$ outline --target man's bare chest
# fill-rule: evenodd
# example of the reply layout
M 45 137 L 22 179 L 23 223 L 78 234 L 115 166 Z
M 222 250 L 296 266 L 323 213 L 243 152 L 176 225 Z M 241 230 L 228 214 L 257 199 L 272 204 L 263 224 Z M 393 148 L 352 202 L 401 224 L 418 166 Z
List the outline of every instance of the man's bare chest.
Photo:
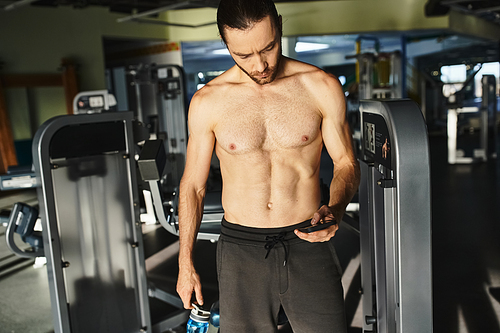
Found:
M 251 152 L 256 150 L 267 151 L 286 149 L 298 149 L 308 145 L 320 136 L 321 119 L 320 114 L 314 104 L 305 96 L 297 96 L 289 94 L 271 94 L 267 96 L 232 96 L 227 103 L 223 103 L 218 111 L 217 124 L 215 131 L 217 141 L 221 148 L 231 154 L 242 154 Z

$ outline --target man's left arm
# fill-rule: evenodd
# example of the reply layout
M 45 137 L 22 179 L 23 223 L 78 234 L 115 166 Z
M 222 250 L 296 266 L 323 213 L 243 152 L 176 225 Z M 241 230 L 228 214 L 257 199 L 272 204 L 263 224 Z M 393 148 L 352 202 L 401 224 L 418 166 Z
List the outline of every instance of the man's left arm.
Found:
M 313 225 L 319 223 L 335 219 L 338 223 L 326 229 L 307 234 L 296 231 L 297 235 L 302 239 L 313 242 L 321 242 L 330 240 L 335 234 L 343 217 L 346 207 L 350 202 L 352 198 L 357 191 L 360 179 L 360 174 L 359 165 L 354 153 L 353 149 L 351 132 L 346 117 L 346 111 L 345 100 L 341 85 L 335 77 L 328 75 L 325 79 L 317 97 L 321 113 L 323 118 L 322 123 L 322 135 L 324 144 L 334 164 L 334 172 L 332 181 L 330 185 L 330 197 L 329 204 L 321 207 L 314 215 L 312 221 Z

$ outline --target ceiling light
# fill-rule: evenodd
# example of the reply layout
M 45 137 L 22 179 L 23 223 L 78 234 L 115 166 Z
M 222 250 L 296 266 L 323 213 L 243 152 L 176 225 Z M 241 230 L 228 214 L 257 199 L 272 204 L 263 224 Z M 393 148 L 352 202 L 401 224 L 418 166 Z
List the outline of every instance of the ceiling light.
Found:
M 297 42 L 295 47 L 295 51 L 298 52 L 303 52 L 320 50 L 329 48 L 329 45 L 327 44 L 316 43 L 304 42 Z

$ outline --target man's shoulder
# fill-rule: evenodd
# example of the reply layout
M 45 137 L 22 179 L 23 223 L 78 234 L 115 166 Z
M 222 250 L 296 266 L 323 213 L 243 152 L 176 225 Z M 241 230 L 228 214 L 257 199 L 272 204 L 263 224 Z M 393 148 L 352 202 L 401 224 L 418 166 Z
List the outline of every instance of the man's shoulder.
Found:
M 231 73 L 233 69 L 230 69 L 209 82 L 195 93 L 190 103 L 189 114 L 191 122 L 197 121 L 211 126 L 219 119 L 222 110 L 224 110 L 225 101 L 231 96 L 231 87 L 235 83 L 233 78 L 234 74 Z
M 319 88 L 319 86 L 326 86 L 328 88 L 339 85 L 340 83 L 335 75 L 326 72 L 320 68 L 316 66 L 303 62 L 288 58 L 284 58 L 286 59 L 285 68 L 285 77 L 293 77 L 302 82 L 307 86 Z
M 220 96 L 224 96 L 227 91 L 234 82 L 233 81 L 231 72 L 233 71 L 233 67 L 217 77 L 213 79 L 194 94 L 193 99 L 196 102 L 207 102 L 212 100 L 216 100 L 220 98 Z
M 315 103 L 323 117 L 331 113 L 344 112 L 344 95 L 341 83 L 336 76 L 321 69 L 315 66 L 295 60 L 289 59 L 287 64 L 288 68 L 288 74 L 290 78 L 295 78 L 291 81 L 299 85 L 300 89 L 311 99 L 311 103 Z

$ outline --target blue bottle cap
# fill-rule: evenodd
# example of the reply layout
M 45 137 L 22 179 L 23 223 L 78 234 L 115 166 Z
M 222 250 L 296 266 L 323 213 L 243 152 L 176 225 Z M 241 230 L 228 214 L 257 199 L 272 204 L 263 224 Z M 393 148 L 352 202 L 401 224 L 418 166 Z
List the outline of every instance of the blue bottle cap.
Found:
M 195 304 L 192 304 L 194 308 L 191 311 L 190 318 L 196 321 L 201 322 L 209 322 L 210 315 L 210 311 L 206 311 L 202 309 Z

